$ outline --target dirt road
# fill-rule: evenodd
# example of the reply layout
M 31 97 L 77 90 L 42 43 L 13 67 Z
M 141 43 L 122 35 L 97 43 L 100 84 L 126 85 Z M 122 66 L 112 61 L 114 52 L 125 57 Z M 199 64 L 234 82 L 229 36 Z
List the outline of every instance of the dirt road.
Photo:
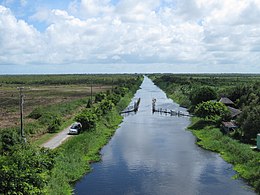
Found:
M 63 142 L 71 136 L 71 135 L 68 134 L 69 130 L 70 127 L 68 127 L 59 133 L 54 137 L 47 142 L 43 144 L 42 143 L 42 147 L 53 149 L 61 145 L 62 143 Z

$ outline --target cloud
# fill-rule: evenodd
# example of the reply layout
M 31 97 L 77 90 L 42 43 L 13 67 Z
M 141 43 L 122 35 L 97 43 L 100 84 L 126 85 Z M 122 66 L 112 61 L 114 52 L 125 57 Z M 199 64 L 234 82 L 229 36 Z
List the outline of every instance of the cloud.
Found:
M 40 52 L 42 44 L 41 40 L 41 36 L 36 29 L 29 25 L 23 20 L 17 20 L 11 13 L 10 9 L 0 6 L 0 64 L 13 64 L 30 63 L 33 58 L 37 56 L 37 58 L 39 57 L 37 53 Z
M 128 64 L 137 63 L 188 64 L 202 65 L 207 64 L 209 68 L 218 65 L 218 67 L 233 66 L 234 63 L 244 71 L 249 64 L 252 70 L 257 69 L 259 60 L 260 26 L 259 18 L 260 14 L 260 4 L 258 0 L 216 0 L 212 1 L 200 0 L 171 1 L 167 0 L 156 0 L 134 1 L 122 0 L 114 3 L 109 0 L 75 0 L 68 3 L 68 9 L 53 9 L 43 6 L 30 16 L 28 21 L 16 17 L 9 7 L 0 6 L 0 64 L 100 64 L 123 63 Z M 46 29 L 39 31 L 34 23 L 46 23 Z M 28 7 L 30 1 L 22 1 Z

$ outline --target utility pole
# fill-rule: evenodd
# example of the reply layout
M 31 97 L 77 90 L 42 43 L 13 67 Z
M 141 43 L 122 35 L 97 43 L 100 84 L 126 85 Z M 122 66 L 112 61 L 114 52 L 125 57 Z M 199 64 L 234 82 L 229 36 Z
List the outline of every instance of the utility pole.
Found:
M 114 86 L 114 82 L 112 77 L 112 87 L 111 91 L 113 94 Z
M 20 134 L 22 139 L 26 142 L 26 139 L 24 134 L 23 123 L 23 108 L 24 100 L 24 96 L 22 92 L 24 91 L 21 91 L 25 88 L 23 87 L 19 87 L 17 88 L 19 91 L 19 97 L 20 101 L 19 99 L 20 107 L 20 126 L 21 124 L 20 129 Z
M 92 96 L 93 94 L 92 88 L 93 82 L 91 80 L 91 106 L 93 102 Z

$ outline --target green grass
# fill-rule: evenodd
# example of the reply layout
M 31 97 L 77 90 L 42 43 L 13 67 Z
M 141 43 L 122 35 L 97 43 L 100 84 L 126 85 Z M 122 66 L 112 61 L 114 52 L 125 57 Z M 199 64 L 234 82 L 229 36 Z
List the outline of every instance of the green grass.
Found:
M 46 133 L 41 136 L 33 142 L 34 144 L 40 146 L 48 141 L 58 134 L 58 133 L 62 131 L 66 128 L 70 126 L 74 121 L 74 118 L 70 118 L 72 119 L 67 119 L 66 121 L 61 124 L 60 128 L 57 132 L 53 133 Z
M 260 153 L 257 151 L 253 151 L 250 147 L 250 145 L 244 144 L 225 135 L 220 131 L 220 129 L 211 124 L 207 122 L 197 118 L 193 118 L 191 126 L 189 128 L 192 132 L 198 139 L 197 144 L 205 149 L 220 153 L 224 160 L 234 165 L 234 170 L 238 171 L 237 177 L 242 177 L 251 185 L 255 188 L 256 192 L 260 193 Z
M 108 143 L 108 142 L 118 127 L 122 120 L 122 116 L 118 115 L 118 110 L 126 107 L 129 103 L 133 94 L 130 93 L 123 97 L 120 101 L 117 107 L 113 108 L 112 111 L 107 114 L 98 122 L 95 130 L 85 132 L 76 136 L 74 136 L 57 149 L 58 155 L 56 158 L 56 163 L 55 167 L 52 172 L 48 186 L 48 194 L 56 195 L 64 195 L 73 193 L 73 184 L 78 180 L 85 174 L 91 171 L 90 163 L 96 162 L 100 160 L 100 151 L 103 146 Z

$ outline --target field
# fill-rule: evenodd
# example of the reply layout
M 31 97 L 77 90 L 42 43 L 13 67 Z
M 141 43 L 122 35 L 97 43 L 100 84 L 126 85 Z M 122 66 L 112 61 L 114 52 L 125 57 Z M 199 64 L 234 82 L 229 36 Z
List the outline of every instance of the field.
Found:
M 18 87 L 24 87 L 22 93 L 24 96 L 24 113 L 23 115 L 26 133 L 31 135 L 29 137 L 36 137 L 46 132 L 46 125 L 39 124 L 35 119 L 28 117 L 32 111 L 37 108 L 41 108 L 48 110 L 61 116 L 63 122 L 67 119 L 73 118 L 73 116 L 86 106 L 87 101 L 91 95 L 91 85 L 92 87 L 93 100 L 95 95 L 100 92 L 105 92 L 115 87 L 124 80 L 131 78 L 126 75 L 48 75 L 16 75 L 12 76 L 0 76 L 0 129 L 13 128 L 17 128 L 20 124 L 19 97 L 19 92 Z

